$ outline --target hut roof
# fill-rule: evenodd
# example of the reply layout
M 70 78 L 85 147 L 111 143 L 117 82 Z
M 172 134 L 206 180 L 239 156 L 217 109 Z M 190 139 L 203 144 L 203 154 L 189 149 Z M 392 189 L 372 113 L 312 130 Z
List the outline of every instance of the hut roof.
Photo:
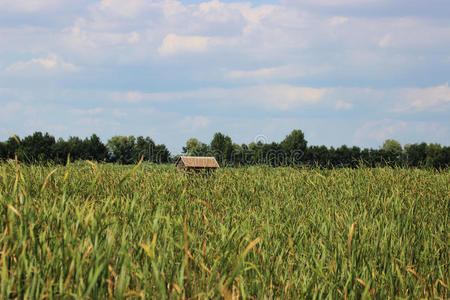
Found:
M 186 156 L 182 156 L 178 159 L 176 164 L 178 164 L 180 160 L 182 161 L 185 167 L 200 168 L 219 168 L 219 165 L 214 157 L 200 157 Z

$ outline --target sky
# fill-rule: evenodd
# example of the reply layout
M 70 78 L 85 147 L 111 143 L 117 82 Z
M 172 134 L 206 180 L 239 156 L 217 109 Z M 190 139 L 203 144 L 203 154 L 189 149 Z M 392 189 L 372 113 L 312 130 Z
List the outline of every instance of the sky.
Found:
M 195 137 L 208 144 L 215 133 L 219 131 L 230 136 L 235 143 L 249 143 L 253 141 L 279 142 L 294 129 L 302 129 L 309 145 L 380 147 L 385 139 L 396 139 L 402 144 L 422 142 L 450 145 L 450 0 L 286 0 L 242 1 L 110 0 L 0 0 L 0 140 L 5 140 L 13 133 L 21 137 L 37 131 L 48 132 L 56 137 L 99 135 L 105 143 L 113 135 L 149 136 L 157 143 L 166 145 L 173 154 L 179 153 L 188 138 Z

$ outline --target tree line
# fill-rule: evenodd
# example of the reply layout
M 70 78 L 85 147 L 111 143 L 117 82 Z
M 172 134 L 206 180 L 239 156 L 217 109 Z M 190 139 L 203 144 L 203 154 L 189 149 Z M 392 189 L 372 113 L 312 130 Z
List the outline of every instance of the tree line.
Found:
M 384 166 L 427 167 L 440 169 L 448 168 L 450 159 L 450 147 L 432 143 L 407 144 L 403 147 L 397 140 L 386 140 L 380 149 L 362 149 L 356 146 L 350 147 L 344 145 L 336 148 L 323 146 L 308 146 L 302 130 L 294 130 L 280 143 L 255 142 L 240 145 L 232 142 L 230 137 L 221 133 L 216 133 L 209 144 L 202 142 L 195 138 L 189 139 L 183 148 L 182 155 L 195 156 L 214 156 L 222 166 L 237 166 L 260 165 L 278 166 L 299 165 L 315 166 L 327 168 L 336 167 L 348 167 L 353 168 L 363 165 L 371 167 Z M 101 162 L 111 162 L 123 164 L 133 164 L 139 161 L 142 156 L 145 161 L 156 163 L 167 163 L 175 161 L 179 155 L 172 156 L 166 146 L 162 144 L 157 144 L 149 137 L 115 136 L 108 140 L 106 144 L 95 134 L 87 138 L 70 137 L 66 140 L 61 138 L 57 139 L 48 133 L 36 132 L 31 135 L 21 138 L 14 136 L 5 141 L 0 143 L 0 159 L 4 160 L 16 158 L 27 163 L 46 162 L 65 163 L 68 159 L 72 161 L 81 160 L 89 160 Z
M 89 160 L 101 162 L 113 162 L 123 164 L 132 164 L 137 162 L 143 155 L 145 160 L 157 163 L 167 163 L 171 161 L 170 153 L 165 145 L 157 145 L 150 137 L 119 136 L 115 136 L 109 139 L 105 145 L 95 133 L 89 138 L 82 139 L 78 137 L 70 137 L 66 140 L 60 138 L 57 140 L 52 136 L 47 133 L 36 132 L 31 135 L 27 136 L 22 139 L 16 136 L 12 136 L 6 142 L 0 142 L 0 159 L 13 159 L 16 157 L 20 160 L 28 163 L 39 162 L 47 162 L 52 161 L 56 163 L 65 163 L 69 158 L 71 161 L 82 160 Z

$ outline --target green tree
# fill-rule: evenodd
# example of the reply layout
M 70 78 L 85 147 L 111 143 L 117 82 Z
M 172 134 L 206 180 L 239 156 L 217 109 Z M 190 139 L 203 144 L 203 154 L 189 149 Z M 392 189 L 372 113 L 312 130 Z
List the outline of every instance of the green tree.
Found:
M 304 133 L 300 130 L 293 130 L 290 134 L 286 136 L 284 140 L 280 143 L 281 147 L 285 153 L 288 163 L 298 164 L 301 160 L 306 151 L 307 146 L 307 142 L 304 137 Z
M 425 166 L 429 167 L 430 168 L 440 168 L 444 159 L 442 148 L 440 144 L 431 143 L 426 147 L 425 151 L 426 157 L 425 162 Z
M 426 156 L 426 152 L 427 144 L 425 143 L 421 143 L 419 144 L 411 144 L 405 145 L 405 150 L 406 162 L 408 166 L 419 167 L 424 165 L 425 164 Z
M 65 163 L 67 160 L 69 152 L 70 153 L 68 141 L 67 143 L 63 138 L 59 138 L 53 146 L 54 159 L 56 163 Z
M 107 143 L 107 147 L 112 161 L 117 162 L 123 164 L 130 164 L 134 162 L 134 158 L 135 136 L 113 136 Z
M 171 158 L 170 152 L 164 144 L 160 144 L 155 146 L 155 150 L 153 155 L 152 157 L 152 161 L 156 163 L 166 163 L 170 162 Z
M 7 158 L 7 156 L 6 143 L 2 142 L 0 142 L 0 160 L 6 160 Z
M 86 154 L 88 159 L 99 161 L 103 161 L 107 160 L 108 156 L 108 150 L 106 146 L 95 133 L 90 138 L 86 138 L 83 142 L 84 143 L 85 151 Z
M 309 165 L 314 166 L 318 165 L 322 167 L 327 167 L 329 160 L 329 152 L 327 147 L 323 145 L 321 146 L 314 146 L 308 147 L 306 152 L 305 159 L 305 160 Z
M 70 153 L 71 160 L 87 159 L 87 152 L 83 140 L 78 137 L 75 137 L 71 136 L 67 141 L 67 146 L 59 145 L 63 149 L 67 149 L 68 151 L 69 152 L 64 155 L 63 160 Z
M 264 152 L 264 146 L 265 144 L 261 141 L 257 141 L 259 142 L 251 142 L 248 147 L 248 152 L 250 153 L 248 161 L 250 165 L 259 164 L 265 163 Z
M 48 161 L 54 159 L 53 148 L 54 143 L 55 145 L 55 138 L 47 133 L 43 134 L 40 132 L 36 132 L 31 135 L 24 138 L 21 142 L 19 148 L 19 159 L 24 160 L 29 162 L 40 161 Z
M 393 139 L 387 139 L 384 143 L 382 147 L 383 150 L 393 153 L 396 156 L 400 156 L 400 155 L 402 152 L 402 145 L 397 141 Z
M 281 146 L 281 145 L 275 142 L 273 142 L 269 144 L 268 143 L 264 144 L 263 149 L 263 155 L 264 159 L 263 160 L 265 164 L 275 167 L 283 165 L 285 165 L 290 162 L 289 161 L 288 156 L 287 158 L 286 153 Z
M 5 142 L 6 154 L 6 158 L 13 159 L 17 153 L 19 149 L 20 143 L 20 138 L 16 136 L 15 136 L 8 138 L 9 139 Z
M 220 164 L 226 164 L 226 163 L 231 161 L 232 152 L 233 148 L 233 144 L 231 138 L 219 132 L 215 133 L 210 145 L 211 150 L 216 158 Z
M 133 158 L 135 162 L 139 161 L 142 156 L 144 156 L 144 160 L 151 161 L 155 160 L 154 159 L 155 153 L 155 148 L 156 146 L 153 140 L 149 137 L 143 138 L 145 137 L 139 136 L 136 141 L 136 143 L 134 147 L 134 151 Z
M 203 143 L 197 139 L 195 138 L 191 138 L 186 142 L 186 146 L 183 149 L 183 153 L 189 156 L 207 156 L 209 151 L 209 148 L 207 144 Z

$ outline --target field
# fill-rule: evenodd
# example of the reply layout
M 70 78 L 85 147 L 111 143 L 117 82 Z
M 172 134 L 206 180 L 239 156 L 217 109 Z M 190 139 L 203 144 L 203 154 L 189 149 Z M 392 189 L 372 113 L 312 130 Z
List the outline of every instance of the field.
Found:
M 356 299 L 361 298 L 445 298 L 449 296 L 450 281 L 449 271 L 450 173 L 415 169 L 369 168 L 328 170 L 254 167 L 237 169 L 225 168 L 208 177 L 182 175 L 173 166 L 138 166 L 98 165 L 86 162 L 63 166 L 24 165 L 11 161 L 0 165 L 0 272 L 1 298 L 65 299 L 74 298 L 275 298 L 293 299 L 302 298 Z

